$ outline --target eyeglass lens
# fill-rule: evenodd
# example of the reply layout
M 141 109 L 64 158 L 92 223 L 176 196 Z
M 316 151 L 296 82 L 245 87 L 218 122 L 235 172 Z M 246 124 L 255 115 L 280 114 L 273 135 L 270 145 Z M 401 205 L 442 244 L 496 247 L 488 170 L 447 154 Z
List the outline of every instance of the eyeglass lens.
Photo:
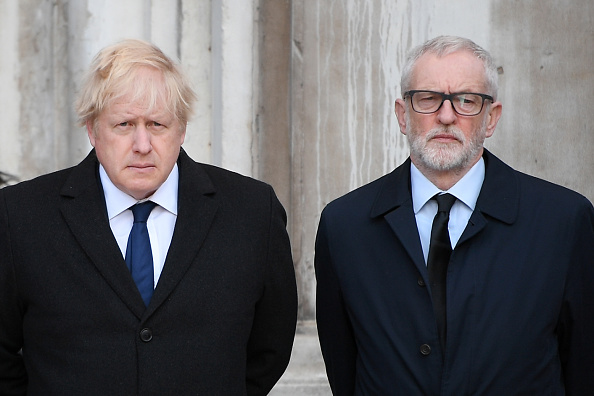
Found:
M 483 102 L 483 98 L 479 95 L 468 93 L 455 95 L 451 98 L 451 102 L 456 112 L 463 115 L 476 115 L 482 110 Z M 415 92 L 412 96 L 413 109 L 418 112 L 425 113 L 432 113 L 437 111 L 440 107 L 445 99 L 443 94 L 432 92 Z

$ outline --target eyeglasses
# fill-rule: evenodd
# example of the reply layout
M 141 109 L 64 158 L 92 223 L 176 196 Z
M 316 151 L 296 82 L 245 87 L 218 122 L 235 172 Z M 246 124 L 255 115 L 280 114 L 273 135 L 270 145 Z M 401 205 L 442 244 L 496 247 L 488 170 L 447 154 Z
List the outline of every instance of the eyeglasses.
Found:
M 467 116 L 474 116 L 479 114 L 482 110 L 485 100 L 494 101 L 493 97 L 485 94 L 477 93 L 469 93 L 465 92 L 449 94 L 424 90 L 411 90 L 404 93 L 404 97 L 409 96 L 411 100 L 412 107 L 415 112 L 423 114 L 431 114 L 437 112 L 442 106 L 445 100 L 449 100 L 451 103 L 455 112 L 460 115 Z

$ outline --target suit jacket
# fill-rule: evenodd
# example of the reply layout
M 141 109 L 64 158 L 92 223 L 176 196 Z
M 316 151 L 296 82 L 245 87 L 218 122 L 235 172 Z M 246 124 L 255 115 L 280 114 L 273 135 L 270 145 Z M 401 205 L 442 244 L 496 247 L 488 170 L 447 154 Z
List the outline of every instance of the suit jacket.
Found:
M 410 159 L 391 173 L 332 202 L 323 211 L 316 240 L 317 314 L 319 337 L 331 387 L 336 395 L 592 395 L 594 386 L 594 209 L 586 198 L 569 190 L 515 171 L 485 150 L 486 175 L 474 212 L 452 254 L 447 273 L 447 342 L 445 355 L 441 349 L 432 305 L 427 272 L 413 210 L 410 186 Z
M 283 373 L 290 357 L 296 322 L 296 286 L 284 211 L 270 186 L 222 169 L 193 162 L 182 150 L 179 159 L 179 198 L 177 222 L 164 267 L 149 306 L 145 307 L 110 228 L 98 175 L 98 162 L 93 152 L 78 166 L 0 190 L 0 394 L 59 395 L 266 395 Z

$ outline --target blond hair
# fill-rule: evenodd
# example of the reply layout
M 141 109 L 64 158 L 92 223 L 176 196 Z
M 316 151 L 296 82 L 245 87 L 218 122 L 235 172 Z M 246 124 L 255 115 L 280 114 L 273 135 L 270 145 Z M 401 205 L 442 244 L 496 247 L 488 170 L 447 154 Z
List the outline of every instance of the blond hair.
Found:
M 75 105 L 81 127 L 89 121 L 94 122 L 102 111 L 117 99 L 130 94 L 133 101 L 141 100 L 152 110 L 158 103 L 165 103 L 166 108 L 184 128 L 192 114 L 192 108 L 196 96 L 189 83 L 177 64 L 168 57 L 155 45 L 137 39 L 127 39 L 102 49 L 94 58 L 83 80 L 82 87 Z M 145 68 L 150 68 L 160 71 L 162 79 L 146 78 L 139 79 L 140 71 Z

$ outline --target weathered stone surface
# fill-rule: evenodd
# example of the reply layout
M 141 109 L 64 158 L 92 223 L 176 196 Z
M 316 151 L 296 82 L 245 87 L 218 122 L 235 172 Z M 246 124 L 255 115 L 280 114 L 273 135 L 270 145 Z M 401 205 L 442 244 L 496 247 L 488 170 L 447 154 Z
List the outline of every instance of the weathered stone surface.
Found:
M 179 58 L 192 79 L 199 97 L 194 119 L 190 122 L 184 148 L 197 160 L 227 167 L 272 183 L 287 211 L 299 291 L 300 328 L 291 365 L 273 395 L 329 394 L 314 330 L 315 312 L 314 240 L 321 209 L 331 200 L 392 170 L 409 155 L 405 138 L 399 133 L 392 103 L 399 95 L 400 67 L 409 48 L 439 34 L 465 35 L 491 51 L 500 69 L 500 96 L 504 113 L 494 136 L 487 141 L 487 147 L 515 168 L 577 190 L 593 200 L 594 114 L 590 109 L 594 96 L 594 45 L 594 3 L 589 0 L 461 1 L 418 0 L 152 0 L 0 0 L 0 44 L 3 50 L 0 59 L 0 103 L 4 120 L 0 133 L 0 170 L 25 179 L 79 162 L 90 148 L 85 130 L 77 125 L 72 106 L 82 72 L 98 49 L 126 36 L 154 41 L 172 57 Z

